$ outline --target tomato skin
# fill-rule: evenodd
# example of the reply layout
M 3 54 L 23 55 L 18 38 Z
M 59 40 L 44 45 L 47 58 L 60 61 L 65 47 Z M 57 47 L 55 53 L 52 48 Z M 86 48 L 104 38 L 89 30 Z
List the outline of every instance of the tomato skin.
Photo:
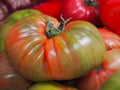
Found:
M 65 19 L 72 18 L 71 20 L 73 21 L 76 20 L 83 20 L 88 21 L 99 27 L 102 25 L 99 17 L 99 12 L 98 8 L 99 10 L 98 6 L 87 5 L 85 2 L 85 0 L 64 0 L 61 14 L 62 14 Z
M 100 7 L 100 17 L 102 22 L 107 28 L 116 33 L 119 35 L 120 35 L 120 0 L 101 0 Z
M 36 9 L 43 13 L 58 19 L 60 20 L 60 13 L 62 6 L 63 2 L 61 1 L 52 1 L 50 2 L 45 2 L 37 5 L 32 8 L 35 9 Z
M 9 90 L 7 89 L 14 90 L 26 90 L 32 83 L 27 80 L 21 76 L 21 75 L 17 73 L 9 61 L 5 53 L 1 53 L 3 54 L 0 54 L 0 89 L 3 90 Z
M 67 24 L 65 27 L 64 31 L 60 34 L 52 38 L 47 38 L 46 33 L 46 28 L 48 24 L 48 20 L 51 20 L 50 21 L 55 28 L 58 28 L 60 24 L 56 19 L 46 15 L 31 15 L 31 16 L 21 20 L 14 25 L 9 31 L 6 37 L 5 43 L 6 51 L 11 61 L 16 69 L 25 77 L 31 80 L 36 81 L 60 80 L 68 80 L 76 78 L 80 76 L 82 76 L 92 69 L 96 67 L 100 64 L 106 50 L 104 42 L 102 37 L 100 33 L 96 27 L 90 23 L 89 22 L 81 21 L 75 21 Z M 97 53 L 101 52 L 101 54 Z
M 87 75 L 83 77 L 80 77 L 80 78 L 76 80 L 76 84 L 79 89 L 82 90 L 102 90 L 99 88 L 101 88 L 105 81 L 111 77 L 113 75 L 120 70 L 120 49 L 111 49 L 113 50 L 108 50 L 105 54 L 104 58 L 100 66 L 100 67 L 97 68 L 93 70 Z
M 116 49 L 120 49 L 120 36 L 118 34 L 114 33 L 107 29 L 103 28 L 98 28 L 102 35 L 104 39 L 104 40 L 107 50 Z

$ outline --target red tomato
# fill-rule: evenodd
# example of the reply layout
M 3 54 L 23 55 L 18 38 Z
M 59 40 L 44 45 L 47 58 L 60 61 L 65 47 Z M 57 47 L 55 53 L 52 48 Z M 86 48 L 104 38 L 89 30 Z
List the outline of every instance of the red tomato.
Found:
M 76 83 L 78 88 L 80 89 L 78 90 L 102 90 L 100 89 L 101 87 L 107 79 L 108 79 L 118 71 L 120 70 L 120 49 L 113 49 L 108 51 L 107 51 L 103 60 L 100 66 L 94 70 L 93 70 L 87 75 L 78 79 L 77 79 Z
M 63 0 L 45 0 L 48 1 L 65 1 Z
M 115 33 L 114 33 L 107 29 L 103 28 L 98 28 L 102 35 L 104 39 L 104 40 L 107 50 L 114 49 L 120 49 L 120 36 Z
M 40 12 L 44 12 L 43 13 L 51 16 L 58 19 L 60 18 L 60 13 L 62 5 L 62 2 L 60 1 L 51 1 L 53 2 L 48 2 L 42 3 L 38 5 L 37 4 L 34 8 L 33 6 L 33 9 L 36 9 L 40 11 Z
M 96 0 L 100 5 L 101 0 Z
M 5 53 L 1 53 L 3 54 L 0 54 L 0 90 L 28 90 L 26 89 L 30 86 L 30 82 L 25 79 L 21 76 L 19 76 L 21 75 L 17 73 L 8 60 L 8 59 Z
M 101 0 L 100 7 L 100 17 L 104 25 L 112 31 L 118 34 L 119 36 L 120 34 L 120 0 Z
M 62 12 L 61 13 L 65 19 L 72 18 L 72 20 L 85 20 L 90 22 L 97 26 L 101 26 L 101 22 L 99 18 L 99 12 L 97 4 L 97 2 L 90 0 L 65 0 L 63 3 Z

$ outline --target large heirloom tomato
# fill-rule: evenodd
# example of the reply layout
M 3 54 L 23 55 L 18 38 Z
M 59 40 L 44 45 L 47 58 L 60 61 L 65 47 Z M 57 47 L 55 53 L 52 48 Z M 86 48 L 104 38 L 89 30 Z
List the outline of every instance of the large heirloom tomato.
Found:
M 59 80 L 67 80 L 75 78 L 82 76 L 87 73 L 92 69 L 98 66 L 101 62 L 103 58 L 104 54 L 106 50 L 104 42 L 101 34 L 95 26 L 88 22 L 84 21 L 75 21 L 67 24 L 63 23 L 60 24 L 56 19 L 46 15 L 32 15 L 30 16 L 25 18 L 16 23 L 9 31 L 6 37 L 5 44 L 7 55 L 8 55 L 10 60 L 16 69 L 25 77 L 35 81 Z
M 3 54 L 0 54 L 0 90 L 27 90 L 27 89 L 31 84 L 32 83 L 22 77 L 19 73 L 17 73 L 10 63 L 5 53 L 1 53 Z
M 100 89 L 105 82 L 107 80 L 113 75 L 120 70 L 120 49 L 111 49 L 113 50 L 108 50 L 105 54 L 105 55 L 104 59 L 99 67 L 93 70 L 87 75 L 83 76 L 85 77 L 79 77 L 81 78 L 77 79 L 76 83 L 78 88 L 81 90 L 102 90 Z M 106 89 L 109 90 L 117 90 L 115 89 Z M 109 87 L 111 87 L 110 85 Z
M 103 28 L 98 28 L 102 35 L 104 39 L 104 40 L 107 50 L 116 49 L 120 49 L 120 36 L 115 33 L 114 33 L 107 29 Z
M 4 52 L 4 48 L 5 50 L 4 45 L 4 40 L 6 36 L 7 33 L 12 26 L 13 25 L 18 21 L 23 18 L 24 18 L 33 14 L 40 14 L 42 13 L 37 10 L 31 9 L 23 9 L 25 10 L 20 10 L 15 12 L 11 14 L 0 28 L 0 53 Z

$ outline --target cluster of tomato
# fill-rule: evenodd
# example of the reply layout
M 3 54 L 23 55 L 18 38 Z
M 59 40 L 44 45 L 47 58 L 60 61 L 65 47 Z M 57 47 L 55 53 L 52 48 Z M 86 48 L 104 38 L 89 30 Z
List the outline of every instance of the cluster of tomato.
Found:
M 0 85 L 0 89 L 5 90 L 9 89 L 12 90 L 62 90 L 60 89 L 67 90 L 116 90 L 120 89 L 120 70 L 120 24 L 120 0 L 22 0 L 24 1 L 18 0 L 12 4 L 12 1 L 6 0 L 2 3 L 9 3 L 12 10 L 11 14 L 8 16 L 0 28 Z M 25 3 L 27 3 L 27 7 Z

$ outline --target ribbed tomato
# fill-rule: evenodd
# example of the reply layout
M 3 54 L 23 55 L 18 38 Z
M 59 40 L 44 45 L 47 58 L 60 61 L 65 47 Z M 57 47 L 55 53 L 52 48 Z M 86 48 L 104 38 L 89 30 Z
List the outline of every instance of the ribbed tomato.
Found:
M 104 39 L 104 40 L 107 50 L 116 49 L 120 49 L 120 36 L 118 34 L 114 33 L 107 29 L 103 28 L 98 28 L 102 35 Z
M 78 90 L 102 90 L 100 89 L 105 82 L 113 75 L 120 70 L 120 49 L 111 49 L 113 50 L 108 50 L 105 54 L 105 56 L 100 66 L 97 68 L 91 71 L 89 74 L 84 76 L 85 77 L 79 77 L 81 78 L 77 79 L 76 83 L 78 88 L 80 89 Z M 120 90 L 118 89 L 109 89 L 109 87 L 111 87 L 110 85 L 107 90 Z
M 96 67 L 100 64 L 103 58 L 104 54 L 106 50 L 104 42 L 101 34 L 95 26 L 88 22 L 84 21 L 75 21 L 68 23 L 64 28 L 64 23 L 59 23 L 56 19 L 46 15 L 32 15 L 30 16 L 25 18 L 16 23 L 9 31 L 6 37 L 5 43 L 6 51 L 8 55 L 10 60 L 14 66 L 22 75 L 31 80 L 36 81 L 58 80 L 67 80 L 79 77 L 84 75 Z
M 71 18 L 71 21 L 78 20 L 83 20 L 88 21 L 92 23 L 98 27 L 101 27 L 102 25 L 102 24 L 99 17 L 99 7 L 97 3 L 99 2 L 95 0 L 64 0 L 62 8 L 61 13 L 65 19 Z

